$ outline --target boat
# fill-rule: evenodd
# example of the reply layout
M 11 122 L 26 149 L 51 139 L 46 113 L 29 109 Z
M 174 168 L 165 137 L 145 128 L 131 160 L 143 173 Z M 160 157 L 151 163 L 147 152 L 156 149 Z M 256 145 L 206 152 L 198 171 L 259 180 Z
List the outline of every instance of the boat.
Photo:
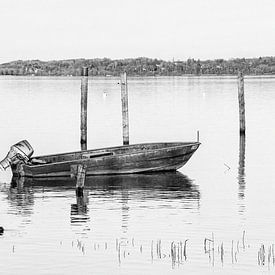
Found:
M 0 164 L 5 170 L 10 164 L 14 176 L 23 177 L 32 177 L 36 178 L 43 177 L 53 177 L 76 176 L 79 165 L 85 166 L 86 175 L 101 175 L 124 174 L 140 173 L 166 171 L 171 171 L 179 169 L 190 159 L 194 152 L 198 149 L 200 142 L 170 142 L 148 143 L 135 144 L 104 148 L 56 154 L 32 157 L 33 150 L 28 142 L 24 140 L 11 147 L 11 149 L 6 158 Z

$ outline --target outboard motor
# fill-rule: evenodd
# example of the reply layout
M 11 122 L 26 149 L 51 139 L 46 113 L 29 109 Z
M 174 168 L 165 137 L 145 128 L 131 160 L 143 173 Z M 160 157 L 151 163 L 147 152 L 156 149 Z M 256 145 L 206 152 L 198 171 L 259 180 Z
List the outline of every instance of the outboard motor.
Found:
M 33 153 L 34 152 L 32 147 L 31 146 L 28 141 L 24 140 L 22 141 L 21 141 L 12 146 L 11 147 L 9 152 L 5 158 L 0 163 L 0 169 L 5 170 L 12 165 L 18 164 L 20 162 L 26 163 L 30 160 L 29 159 Z

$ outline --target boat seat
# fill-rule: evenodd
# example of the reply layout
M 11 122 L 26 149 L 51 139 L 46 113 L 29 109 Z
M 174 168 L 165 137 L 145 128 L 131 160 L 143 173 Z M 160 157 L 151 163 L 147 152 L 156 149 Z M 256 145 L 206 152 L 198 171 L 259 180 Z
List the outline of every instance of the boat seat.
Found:
M 113 152 L 97 152 L 92 153 L 84 153 L 82 154 L 82 158 L 90 158 L 99 157 L 113 155 Z
M 46 164 L 48 163 L 44 160 L 39 159 L 35 158 L 31 158 L 33 159 L 30 159 L 30 163 L 33 165 Z

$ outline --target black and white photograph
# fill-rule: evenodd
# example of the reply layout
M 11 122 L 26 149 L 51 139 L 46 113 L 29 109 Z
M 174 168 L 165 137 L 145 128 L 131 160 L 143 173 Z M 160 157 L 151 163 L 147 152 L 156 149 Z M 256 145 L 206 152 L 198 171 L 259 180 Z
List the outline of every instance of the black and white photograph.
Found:
M 163 275 L 193 274 L 275 274 L 275 134 L 275 0 L 269 0 L 70 0 L 0 0 L 0 203 L 0 275 L 77 274 Z

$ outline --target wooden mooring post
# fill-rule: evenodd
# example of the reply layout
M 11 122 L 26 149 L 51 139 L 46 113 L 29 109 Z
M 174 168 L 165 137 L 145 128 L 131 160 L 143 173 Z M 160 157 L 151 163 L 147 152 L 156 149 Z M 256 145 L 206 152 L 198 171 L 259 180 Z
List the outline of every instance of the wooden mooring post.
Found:
M 80 125 L 81 131 L 81 137 L 80 141 L 81 145 L 81 150 L 87 150 L 87 107 L 88 87 L 88 69 L 87 67 L 83 67 L 81 70 L 81 127 Z
M 244 91 L 244 79 L 243 74 L 244 73 L 240 72 L 238 74 L 238 93 L 239 107 L 239 111 L 240 129 L 240 133 L 241 135 L 245 135 L 246 128 L 245 123 L 245 108 Z
M 79 197 L 83 197 L 83 191 L 85 182 L 86 172 L 86 166 L 84 165 L 79 164 L 77 167 L 76 182 L 76 196 Z
M 121 75 L 121 94 L 122 110 L 122 114 L 123 140 L 123 145 L 129 145 L 129 126 L 128 107 L 128 93 L 127 76 L 126 72 Z

